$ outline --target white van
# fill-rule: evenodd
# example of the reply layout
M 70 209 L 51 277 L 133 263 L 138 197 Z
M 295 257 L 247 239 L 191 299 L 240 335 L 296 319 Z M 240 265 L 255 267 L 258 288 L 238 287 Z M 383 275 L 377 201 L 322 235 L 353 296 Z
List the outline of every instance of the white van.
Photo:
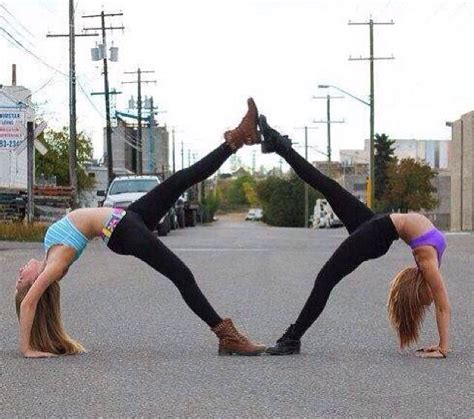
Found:
M 329 204 L 326 199 L 317 199 L 314 207 L 313 220 L 313 228 L 330 228 L 343 226 L 343 224 L 334 212 Z

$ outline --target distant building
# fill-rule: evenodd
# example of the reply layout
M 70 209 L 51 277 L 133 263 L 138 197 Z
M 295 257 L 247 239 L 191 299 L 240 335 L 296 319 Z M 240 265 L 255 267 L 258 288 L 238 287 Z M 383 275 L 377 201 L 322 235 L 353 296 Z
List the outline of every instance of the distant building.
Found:
M 324 174 L 329 175 L 359 200 L 365 203 L 367 200 L 367 195 L 366 191 L 367 187 L 367 179 L 369 171 L 369 165 L 360 157 L 359 153 L 353 153 L 350 159 L 346 159 L 339 162 L 331 162 L 331 169 L 329 173 L 329 166 L 327 161 L 317 161 L 313 162 L 313 165 Z M 357 152 L 361 150 L 353 150 Z
M 166 126 L 156 126 L 151 129 L 145 125 L 142 129 L 142 164 L 143 174 L 157 174 L 163 177 L 167 177 L 169 173 L 169 133 Z M 127 123 L 121 119 L 118 119 L 117 126 L 112 127 L 112 145 L 113 167 L 114 173 L 124 172 L 133 173 L 137 173 L 137 130 L 136 125 Z M 107 160 L 106 132 L 104 128 L 104 159 Z
M 432 169 L 448 169 L 449 163 L 451 141 L 447 140 L 428 140 L 406 139 L 395 139 L 393 146 L 395 155 L 399 160 L 407 158 L 412 158 L 418 161 L 423 161 L 429 165 Z M 349 165 L 357 163 L 366 164 L 370 163 L 369 153 L 370 147 L 369 140 L 365 140 L 364 149 L 344 149 L 340 150 L 340 162 Z
M 474 228 L 474 125 L 474 110 L 463 115 L 451 124 L 452 128 L 452 146 L 450 162 L 451 176 L 451 230 L 458 231 L 472 231 Z

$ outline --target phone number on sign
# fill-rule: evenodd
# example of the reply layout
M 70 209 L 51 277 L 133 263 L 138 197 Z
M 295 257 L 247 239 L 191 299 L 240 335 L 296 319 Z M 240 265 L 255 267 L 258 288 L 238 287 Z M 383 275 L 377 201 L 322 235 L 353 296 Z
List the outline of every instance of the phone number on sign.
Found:
M 22 140 L 1 140 L 0 138 L 0 148 L 15 148 L 19 146 L 21 144 Z

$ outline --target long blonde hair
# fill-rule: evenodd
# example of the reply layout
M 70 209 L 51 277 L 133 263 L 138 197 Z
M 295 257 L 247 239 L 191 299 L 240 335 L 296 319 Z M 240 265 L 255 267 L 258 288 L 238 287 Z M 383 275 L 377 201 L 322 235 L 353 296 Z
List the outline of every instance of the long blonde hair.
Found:
M 425 313 L 427 309 L 426 296 L 428 292 L 428 286 L 421 271 L 416 267 L 407 267 L 398 273 L 391 282 L 388 297 L 387 308 L 390 321 L 396 332 L 399 340 L 400 348 L 407 346 L 417 341 Z
M 65 331 L 61 320 L 60 305 L 60 287 L 58 283 L 54 282 L 48 287 L 39 300 L 37 306 L 30 336 L 30 346 L 34 350 L 64 355 L 70 355 L 85 352 L 85 350 L 81 344 L 69 337 Z M 15 295 L 16 311 L 19 319 L 21 304 L 30 287 L 26 287 Z

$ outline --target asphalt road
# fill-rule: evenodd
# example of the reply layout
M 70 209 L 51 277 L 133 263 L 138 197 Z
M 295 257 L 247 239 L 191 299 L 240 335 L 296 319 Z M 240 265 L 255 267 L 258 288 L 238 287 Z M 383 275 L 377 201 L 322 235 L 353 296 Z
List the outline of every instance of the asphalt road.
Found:
M 446 360 L 425 360 L 414 357 L 413 352 L 400 353 L 388 324 L 385 306 L 389 280 L 398 269 L 411 262 L 411 255 L 404 244 L 397 242 L 386 257 L 364 264 L 336 288 L 324 313 L 304 338 L 301 355 L 289 357 L 218 357 L 215 336 L 184 304 L 175 288 L 164 278 L 136 259 L 115 255 L 99 241 L 92 242 L 62 282 L 62 309 L 66 330 L 88 349 L 88 353 L 78 356 L 38 360 L 23 359 L 17 351 L 17 326 L 12 295 L 16 271 L 28 258 L 41 256 L 41 245 L 0 242 L 0 416 L 153 417 L 211 416 L 216 417 L 473 417 L 473 323 L 473 268 L 474 236 L 470 234 L 448 235 L 448 249 L 443 261 L 443 270 L 452 307 L 452 352 Z M 220 221 L 211 226 L 201 226 L 174 232 L 164 240 L 191 268 L 202 288 L 221 316 L 229 316 L 252 337 L 268 344 L 273 343 L 296 317 L 309 293 L 318 270 L 345 236 L 344 230 L 314 230 L 275 228 L 248 222 Z M 425 322 L 420 344 L 437 343 L 433 316 L 431 312 Z

